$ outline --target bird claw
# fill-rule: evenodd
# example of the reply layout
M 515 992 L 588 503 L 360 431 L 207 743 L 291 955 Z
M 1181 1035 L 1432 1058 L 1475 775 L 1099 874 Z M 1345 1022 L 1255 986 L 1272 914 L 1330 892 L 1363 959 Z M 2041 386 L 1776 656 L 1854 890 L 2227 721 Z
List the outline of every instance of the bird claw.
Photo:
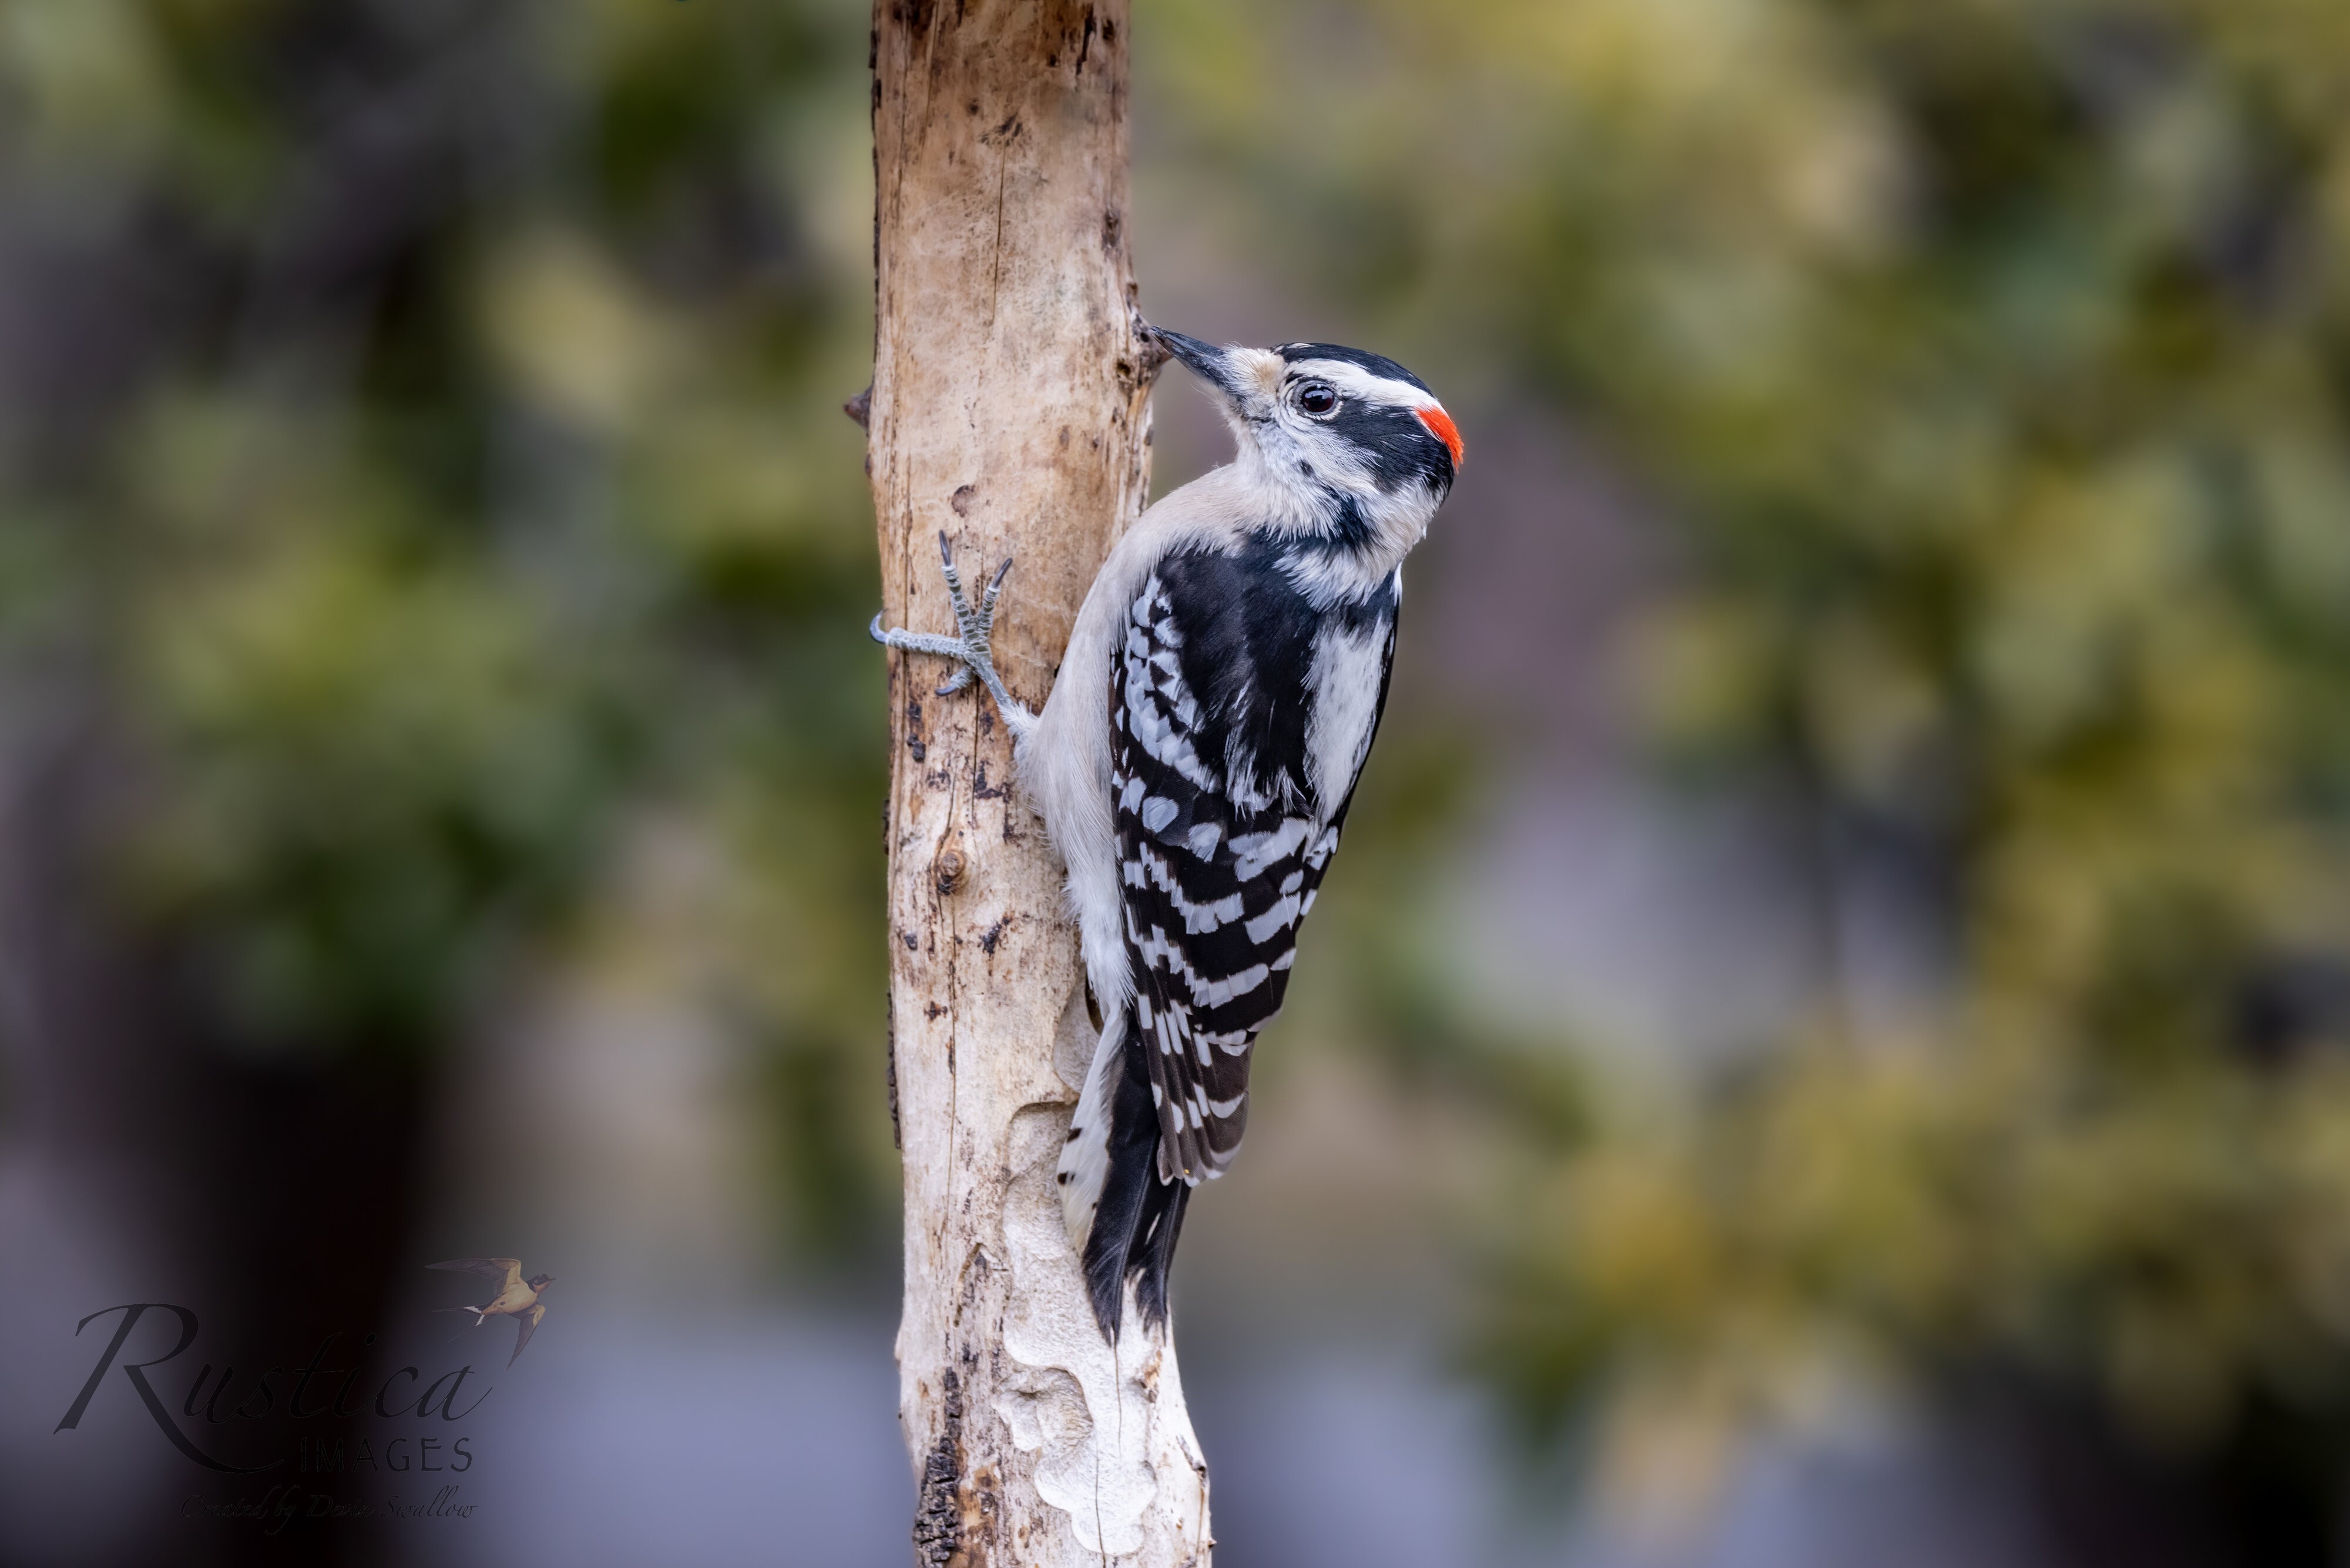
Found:
M 964 660 L 936 691 L 939 696 L 954 695 L 973 684 L 981 669 L 992 671 L 992 626 L 997 602 L 1013 561 L 1007 557 L 983 590 L 980 605 L 974 609 L 969 602 L 942 532 L 941 538 L 943 569 L 964 650 Z
M 869 635 L 883 645 L 912 652 L 929 653 L 958 660 L 956 670 L 934 690 L 938 696 L 952 696 L 977 682 L 985 686 L 1002 708 L 1013 706 L 993 666 L 991 640 L 993 616 L 1013 560 L 1007 558 L 988 581 L 975 607 L 967 595 L 945 533 L 939 534 L 943 576 L 949 592 L 958 630 L 952 638 L 883 628 L 881 617 L 876 616 L 868 628 Z

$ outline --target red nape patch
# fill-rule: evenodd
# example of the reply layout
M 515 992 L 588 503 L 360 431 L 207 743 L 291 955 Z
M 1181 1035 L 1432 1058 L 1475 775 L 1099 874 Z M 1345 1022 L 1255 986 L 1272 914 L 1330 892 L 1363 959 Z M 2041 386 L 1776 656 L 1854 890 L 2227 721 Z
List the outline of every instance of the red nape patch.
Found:
M 1416 410 L 1417 416 L 1425 426 L 1443 441 L 1450 452 L 1456 472 L 1461 468 L 1465 454 L 1465 446 L 1455 424 L 1440 405 Z

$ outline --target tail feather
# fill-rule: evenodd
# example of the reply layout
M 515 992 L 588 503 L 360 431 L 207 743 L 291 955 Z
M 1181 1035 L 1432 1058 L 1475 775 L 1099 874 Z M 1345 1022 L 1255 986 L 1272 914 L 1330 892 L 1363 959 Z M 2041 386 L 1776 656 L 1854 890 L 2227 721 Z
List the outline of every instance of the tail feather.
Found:
M 1146 1325 L 1163 1325 L 1168 1316 L 1168 1280 L 1175 1248 L 1193 1186 L 1180 1179 L 1160 1180 L 1153 1166 L 1136 1235 L 1128 1253 L 1128 1272 L 1137 1276 L 1137 1300 Z M 1115 1339 L 1115 1325 L 1108 1331 Z
M 1106 1187 L 1109 1167 L 1109 1147 L 1114 1095 L 1125 1067 L 1122 1048 L 1128 1020 L 1123 1011 L 1114 1012 L 1102 1030 L 1058 1164 L 1066 1227 L 1074 1248 L 1083 1252 Z
M 1105 1336 L 1114 1342 L 1118 1335 L 1126 1282 L 1134 1277 L 1138 1303 L 1146 1324 L 1163 1324 L 1167 1316 L 1167 1278 L 1191 1188 L 1181 1180 L 1163 1181 L 1157 1171 L 1160 1129 L 1137 1033 L 1123 1020 L 1106 1033 L 1079 1106 L 1076 1132 L 1064 1163 L 1064 1172 L 1082 1171 L 1098 1181 L 1097 1195 L 1080 1210 L 1073 1193 L 1069 1214 L 1073 1241 L 1077 1242 L 1092 1308 Z

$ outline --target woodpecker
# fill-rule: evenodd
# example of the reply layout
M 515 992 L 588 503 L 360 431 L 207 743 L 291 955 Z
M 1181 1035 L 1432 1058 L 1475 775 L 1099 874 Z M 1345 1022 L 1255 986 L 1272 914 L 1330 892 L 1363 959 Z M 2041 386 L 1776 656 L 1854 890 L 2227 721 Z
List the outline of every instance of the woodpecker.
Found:
M 941 695 L 981 683 L 1004 715 L 1023 789 L 1064 861 L 1088 981 L 1104 1023 L 1058 1165 L 1065 1216 L 1100 1330 L 1116 1342 L 1129 1284 L 1145 1324 L 1164 1324 L 1168 1272 L 1191 1189 L 1224 1173 L 1243 1140 L 1253 1044 L 1282 1007 L 1301 924 L 1326 872 L 1388 693 L 1404 558 L 1423 536 L 1464 460 L 1461 433 L 1424 381 L 1388 358 L 1324 343 L 1224 348 L 1152 327 L 1147 333 L 1201 378 L 1237 439 L 1235 459 L 1159 500 L 1117 543 L 1085 598 L 1049 700 L 1035 713 L 1007 692 L 993 664 L 988 638 L 1008 559 L 972 603 L 941 534 L 940 547 L 959 629 L 952 638 L 870 628 L 884 645 L 959 661 Z

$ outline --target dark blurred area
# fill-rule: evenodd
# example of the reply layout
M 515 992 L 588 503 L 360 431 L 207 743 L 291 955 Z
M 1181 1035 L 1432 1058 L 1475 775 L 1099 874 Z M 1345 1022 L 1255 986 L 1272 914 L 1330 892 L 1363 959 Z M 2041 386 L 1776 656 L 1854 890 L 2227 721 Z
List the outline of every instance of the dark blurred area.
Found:
M 1188 1395 L 1212 1464 L 1224 1564 L 2317 1566 L 2343 1561 L 2350 1438 L 2350 24 L 2329 0 L 1471 0 L 1451 5 L 1145 0 L 1135 19 L 1138 256 L 1152 319 L 1218 340 L 1355 342 L 1402 358 L 1440 389 L 1469 438 L 1464 480 L 1412 568 L 1395 700 L 1259 1090 L 1248 1157 L 1193 1213 L 1176 1283 Z M 893 1424 L 897 1199 L 884 1072 L 880 665 L 862 632 L 877 595 L 860 433 L 838 410 L 869 370 L 871 202 L 863 9 L 814 0 L 0 0 L 0 1563 L 847 1563 L 903 1562 L 911 1489 Z M 460 1516 L 255 1522 L 189 1516 L 188 1499 L 265 1490 L 176 1454 L 116 1373 L 78 1428 L 54 1431 L 130 1302 L 185 1303 L 203 1336 L 154 1375 L 161 1403 L 215 1452 L 296 1451 L 289 1414 L 200 1426 L 192 1366 L 344 1366 L 494 1372 Z M 439 1311 L 469 1295 L 431 1261 L 514 1251 L 558 1277 L 528 1356 Z M 1223 456 L 1204 405 L 1171 379 L 1158 400 L 1161 491 Z M 172 1349 L 160 1313 L 123 1355 Z

